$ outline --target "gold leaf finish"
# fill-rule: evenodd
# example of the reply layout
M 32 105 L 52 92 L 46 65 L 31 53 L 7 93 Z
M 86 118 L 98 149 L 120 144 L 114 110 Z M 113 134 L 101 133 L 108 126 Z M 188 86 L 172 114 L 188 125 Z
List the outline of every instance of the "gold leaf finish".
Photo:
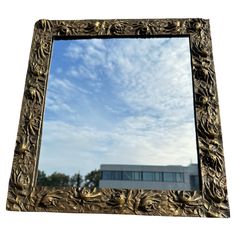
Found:
M 161 19 L 119 20 L 51 21 L 46 19 L 36 22 L 29 62 L 22 108 L 9 187 L 7 203 L 7 209 L 13 211 L 37 211 L 107 213 L 176 216 L 225 217 L 229 217 L 229 208 L 227 196 L 226 181 L 220 122 L 216 83 L 213 60 L 209 24 L 208 20 L 200 19 Z M 92 189 L 68 187 L 44 187 L 36 186 L 37 164 L 38 162 L 44 109 L 52 44 L 54 38 L 71 38 L 122 37 L 158 37 L 162 36 L 186 36 L 190 37 L 190 43 L 194 89 L 194 97 L 196 120 L 198 149 L 201 178 L 201 191 L 164 191 L 133 189 L 135 190 L 119 189 Z

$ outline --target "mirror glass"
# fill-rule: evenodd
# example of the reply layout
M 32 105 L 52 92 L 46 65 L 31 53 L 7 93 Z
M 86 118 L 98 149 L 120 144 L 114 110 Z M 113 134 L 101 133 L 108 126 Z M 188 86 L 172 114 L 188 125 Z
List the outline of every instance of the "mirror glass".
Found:
M 127 38 L 54 40 L 53 45 L 45 108 L 38 172 L 37 184 L 44 186 L 66 186 L 129 189 L 179 190 L 199 190 L 198 158 L 196 140 L 190 46 L 188 37 L 165 37 L 163 38 Z

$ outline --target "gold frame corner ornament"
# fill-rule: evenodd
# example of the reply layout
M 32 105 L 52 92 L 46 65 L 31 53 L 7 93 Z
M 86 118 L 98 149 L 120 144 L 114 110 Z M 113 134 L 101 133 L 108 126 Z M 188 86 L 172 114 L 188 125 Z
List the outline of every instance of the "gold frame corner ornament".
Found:
M 138 19 L 90 20 L 39 20 L 35 24 L 24 93 L 20 119 L 9 186 L 7 202 L 7 210 L 16 211 L 35 211 L 93 213 L 134 214 L 143 215 L 179 216 L 218 217 L 230 217 L 227 193 L 226 180 L 221 131 L 218 100 L 210 34 L 209 20 L 198 19 Z M 63 39 L 80 38 L 139 37 L 162 37 L 165 36 L 179 37 L 184 36 L 189 37 L 192 63 L 192 69 L 198 150 L 201 182 L 200 191 L 165 191 L 134 189 L 93 189 L 69 187 L 44 187 L 36 186 L 36 178 L 42 129 L 43 118 L 50 60 L 53 40 L 59 38 Z

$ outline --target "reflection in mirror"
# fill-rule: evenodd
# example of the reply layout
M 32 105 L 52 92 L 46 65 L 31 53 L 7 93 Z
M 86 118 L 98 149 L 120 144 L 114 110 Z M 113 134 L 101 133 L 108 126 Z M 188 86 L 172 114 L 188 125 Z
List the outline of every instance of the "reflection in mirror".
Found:
M 169 190 L 199 190 L 199 183 L 198 164 L 195 127 L 189 37 L 171 38 L 125 38 L 62 40 L 54 40 L 45 109 L 38 173 L 37 185 L 50 186 L 65 186 L 140 189 Z

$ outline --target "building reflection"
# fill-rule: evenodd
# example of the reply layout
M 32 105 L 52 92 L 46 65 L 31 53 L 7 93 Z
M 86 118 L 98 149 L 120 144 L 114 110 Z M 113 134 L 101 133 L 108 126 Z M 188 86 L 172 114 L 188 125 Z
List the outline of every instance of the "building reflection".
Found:
M 100 188 L 137 189 L 163 190 L 199 190 L 199 183 L 198 164 L 191 164 L 188 166 L 175 165 L 163 166 L 132 165 L 118 165 L 114 164 L 110 165 L 106 164 L 102 164 L 100 167 L 100 175 L 99 186 Z

